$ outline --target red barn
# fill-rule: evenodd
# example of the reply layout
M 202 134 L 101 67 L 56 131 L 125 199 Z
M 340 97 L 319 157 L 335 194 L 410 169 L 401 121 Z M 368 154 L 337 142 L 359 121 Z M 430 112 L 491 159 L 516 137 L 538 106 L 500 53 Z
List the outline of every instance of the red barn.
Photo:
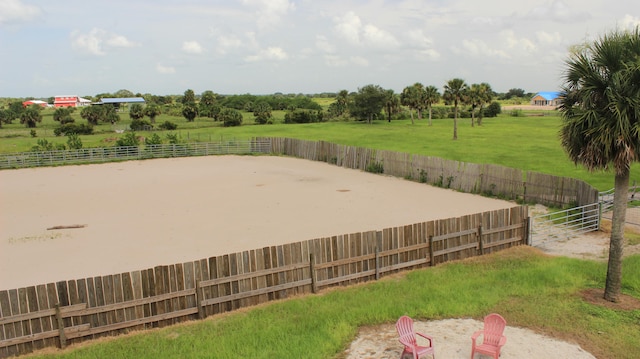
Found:
M 45 101 L 37 100 L 27 100 L 22 103 L 23 107 L 27 107 L 31 105 L 38 105 L 42 107 L 47 107 L 48 105 Z
M 85 106 L 89 105 L 91 101 L 74 95 L 66 95 L 64 96 L 55 96 L 54 103 L 54 107 L 78 107 Z

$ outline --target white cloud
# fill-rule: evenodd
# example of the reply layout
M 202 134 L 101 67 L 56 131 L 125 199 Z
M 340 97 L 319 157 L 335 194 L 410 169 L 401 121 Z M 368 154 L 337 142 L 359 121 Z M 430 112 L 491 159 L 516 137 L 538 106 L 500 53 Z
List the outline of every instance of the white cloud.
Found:
M 229 50 L 236 49 L 242 47 L 243 43 L 241 39 L 234 35 L 224 36 L 226 35 L 219 35 L 217 41 L 218 39 L 218 45 L 217 49 L 218 53 L 223 54 L 221 55 L 227 54 Z
M 539 31 L 537 32 L 536 33 L 536 37 L 539 43 L 547 45 L 556 45 L 561 43 L 562 42 L 562 38 L 559 32 L 555 32 L 551 33 L 544 31 Z
M 315 43 L 317 48 L 323 52 L 326 53 L 330 54 L 335 53 L 336 49 L 334 45 L 330 43 L 326 37 L 321 35 L 317 35 L 319 36 L 316 36 L 316 41 Z
M 399 41 L 390 33 L 372 24 L 363 25 L 360 17 L 350 10 L 344 16 L 335 18 L 334 21 L 336 23 L 335 30 L 339 36 L 343 38 L 352 44 L 359 45 L 364 45 L 369 47 L 386 48 L 395 47 L 399 45 Z
M 120 35 L 115 35 L 114 33 L 108 40 L 107 38 L 106 44 L 111 47 L 116 47 L 129 48 L 137 46 L 137 44 L 129 40 L 125 37 Z
M 40 16 L 42 12 L 38 6 L 23 4 L 22 0 L 2 0 L 0 3 L 0 25 L 18 23 L 27 22 L 35 19 Z
M 369 45 L 373 45 L 377 47 L 384 48 L 388 49 L 389 48 L 398 46 L 399 44 L 395 37 L 394 37 L 389 33 L 385 31 L 380 29 L 373 25 L 366 25 L 363 30 L 363 38 Z
M 365 58 L 358 56 L 354 56 L 350 57 L 350 62 L 356 65 L 360 66 L 365 67 L 369 65 L 369 61 Z
M 291 11 L 295 11 L 295 5 L 292 1 L 286 0 L 241 0 L 244 5 L 255 9 L 254 11 L 257 17 L 256 21 L 259 28 L 264 29 L 273 27 L 279 25 L 281 22 L 281 18 Z
M 176 71 L 174 67 L 166 66 L 163 65 L 159 63 L 156 66 L 156 70 L 158 73 L 165 74 L 174 74 Z
M 326 65 L 332 67 L 340 67 L 348 65 L 349 62 L 341 57 L 337 55 L 329 55 L 329 54 L 324 56 L 325 62 Z
M 530 53 L 536 51 L 536 45 L 530 40 L 526 38 L 518 38 L 516 34 L 515 34 L 513 30 L 504 30 L 500 34 L 507 46 L 511 50 L 517 50 L 524 51 Z
M 412 29 L 406 33 L 405 37 L 408 41 L 407 46 L 417 51 L 418 55 L 427 57 L 434 60 L 440 58 L 440 53 L 433 48 L 433 40 L 425 34 L 424 34 L 423 30 L 416 29 Z
M 624 29 L 635 29 L 636 27 L 640 27 L 640 17 L 635 17 L 631 15 L 627 14 L 622 18 L 620 22 L 620 26 Z
M 464 39 L 462 42 L 462 49 L 455 47 L 453 49 L 454 53 L 463 54 L 467 54 L 474 57 L 482 57 L 501 58 L 506 59 L 510 57 L 507 53 L 500 49 L 496 49 L 492 48 L 486 43 L 482 40 L 478 39 Z
M 204 51 L 203 50 L 202 46 L 196 41 L 187 41 L 183 42 L 182 50 L 187 53 L 194 54 L 200 54 Z
M 248 62 L 253 62 L 265 60 L 269 60 L 280 61 L 288 59 L 288 55 L 282 48 L 278 47 L 269 47 L 260 51 L 255 55 L 248 56 L 244 59 Z
M 349 10 L 343 17 L 334 19 L 337 22 L 336 27 L 337 34 L 350 42 L 356 44 L 360 44 L 360 31 L 362 27 L 362 23 L 359 17 L 353 12 Z
M 526 18 L 537 20 L 552 20 L 558 22 L 577 22 L 586 20 L 591 18 L 591 16 L 588 12 L 582 11 L 578 8 L 573 9 L 566 5 L 565 1 L 559 0 L 554 0 L 551 4 L 545 3 L 532 9 L 526 16 Z M 575 3 L 579 5 L 580 7 L 580 3 Z
M 108 32 L 102 29 L 94 28 L 89 33 L 83 34 L 76 31 L 71 33 L 72 43 L 72 47 L 78 50 L 94 55 L 101 56 L 106 54 L 105 48 L 128 48 L 137 46 L 137 44 L 129 40 L 124 36 Z

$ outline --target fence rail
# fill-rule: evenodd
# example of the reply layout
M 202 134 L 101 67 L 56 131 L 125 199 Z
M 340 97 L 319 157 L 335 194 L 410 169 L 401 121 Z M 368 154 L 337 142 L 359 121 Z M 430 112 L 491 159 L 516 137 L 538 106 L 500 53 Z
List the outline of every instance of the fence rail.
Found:
M 11 154 L 0 154 L 0 169 L 33 167 L 67 165 L 90 163 L 98 163 L 131 160 L 178 157 L 260 153 L 269 153 L 270 143 L 266 141 L 239 140 L 215 143 L 160 144 L 156 145 L 148 145 L 143 148 L 134 146 L 118 147 L 90 148 L 74 150 L 65 150 L 30 152 Z

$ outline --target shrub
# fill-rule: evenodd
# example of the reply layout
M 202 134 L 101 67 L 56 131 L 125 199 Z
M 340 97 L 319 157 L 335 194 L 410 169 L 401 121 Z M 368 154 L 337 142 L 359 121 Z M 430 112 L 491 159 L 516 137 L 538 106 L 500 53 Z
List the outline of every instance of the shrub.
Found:
M 145 144 L 147 147 L 151 146 L 158 145 L 162 144 L 162 140 L 160 136 L 156 133 L 154 133 L 154 134 L 145 140 Z
M 67 135 L 67 145 L 69 149 L 80 149 L 83 147 L 83 143 L 77 133 L 71 133 Z
M 499 102 L 493 101 L 488 107 L 484 108 L 483 112 L 483 116 L 486 117 L 497 117 L 497 115 L 501 113 L 501 106 Z
M 88 124 L 84 124 L 66 123 L 54 129 L 54 134 L 57 136 L 73 134 L 84 135 L 89 135 L 93 134 L 94 129 L 92 125 Z
M 177 129 L 178 125 L 174 123 L 169 121 L 166 121 L 164 122 L 158 126 L 160 129 L 167 130 L 173 130 Z
M 383 163 L 381 162 L 372 162 L 367 165 L 365 169 L 366 172 L 375 173 L 380 173 L 380 174 L 384 173 Z
M 295 110 L 288 112 L 285 116 L 284 122 L 287 124 L 294 123 L 309 123 L 324 122 L 324 117 L 322 111 L 300 110 Z
M 165 134 L 169 144 L 179 144 L 180 142 L 180 140 L 177 134 L 173 133 L 172 133 Z
M 221 112 L 220 116 L 223 122 L 224 127 L 240 126 L 242 123 L 242 115 L 238 110 L 232 109 L 225 109 Z
M 140 142 L 135 132 L 132 131 L 127 133 L 123 136 L 117 139 L 115 145 L 117 147 L 139 146 Z
M 148 130 L 153 128 L 153 127 L 150 121 L 145 119 L 133 119 L 130 125 L 131 130 L 136 131 Z

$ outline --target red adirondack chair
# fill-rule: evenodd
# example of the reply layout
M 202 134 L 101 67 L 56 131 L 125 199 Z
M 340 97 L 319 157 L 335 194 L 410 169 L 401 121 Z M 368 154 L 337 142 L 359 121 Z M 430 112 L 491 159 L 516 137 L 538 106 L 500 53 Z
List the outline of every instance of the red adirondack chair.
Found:
M 413 326 L 413 320 L 407 316 L 400 317 L 396 323 L 396 327 L 400 342 L 405 346 L 401 356 L 402 359 L 407 354 L 412 354 L 414 359 L 418 359 L 424 355 L 431 355 L 433 359 L 435 358 L 433 338 L 424 334 L 415 332 Z M 417 343 L 416 335 L 417 335 L 429 341 L 428 346 L 422 346 Z
M 495 359 L 499 359 L 501 348 L 506 342 L 506 338 L 503 334 L 506 324 L 506 320 L 499 314 L 491 313 L 484 318 L 484 326 L 483 330 L 477 331 L 472 335 L 472 346 L 471 359 L 473 359 L 475 353 L 477 353 L 491 356 Z M 482 344 L 477 345 L 476 341 L 481 334 L 483 338 Z

